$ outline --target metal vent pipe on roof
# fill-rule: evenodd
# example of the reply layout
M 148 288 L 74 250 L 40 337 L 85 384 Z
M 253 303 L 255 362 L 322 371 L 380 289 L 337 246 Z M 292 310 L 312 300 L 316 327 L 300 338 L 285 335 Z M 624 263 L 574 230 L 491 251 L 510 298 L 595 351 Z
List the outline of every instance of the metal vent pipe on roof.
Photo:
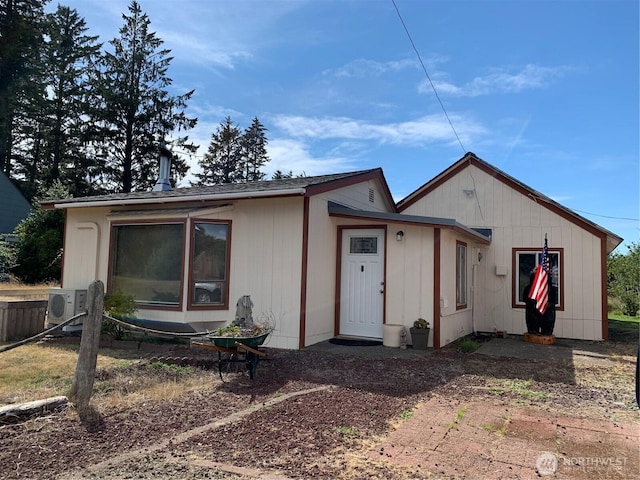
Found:
M 172 154 L 167 148 L 164 140 L 160 145 L 160 163 L 159 176 L 157 181 L 152 191 L 167 191 L 172 190 L 170 179 L 171 160 Z

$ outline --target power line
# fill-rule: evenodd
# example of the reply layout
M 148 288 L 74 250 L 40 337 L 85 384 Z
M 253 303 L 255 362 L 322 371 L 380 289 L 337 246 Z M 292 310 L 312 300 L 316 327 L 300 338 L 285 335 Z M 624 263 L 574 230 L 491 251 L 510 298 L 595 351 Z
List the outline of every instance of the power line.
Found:
M 617 220 L 640 222 L 640 219 L 627 217 L 620 217 L 603 215 L 585 211 L 573 208 L 570 208 L 571 211 L 593 216 Z M 528 196 L 536 202 L 538 201 L 542 201 L 550 204 L 555 202 L 545 198 L 530 193 Z
M 464 147 L 452 122 L 446 110 L 430 77 L 422 59 L 418 50 L 417 49 L 410 33 L 396 4 L 395 0 L 391 0 L 404 29 L 421 65 L 423 70 L 434 93 L 455 136 L 458 142 L 462 149 L 463 155 L 467 151 Z
M 624 220 L 629 221 L 640 222 L 640 219 L 635 218 L 621 217 L 610 216 L 597 214 L 580 210 L 574 209 L 573 208 L 574 211 L 598 217 L 611 219 L 618 220 Z

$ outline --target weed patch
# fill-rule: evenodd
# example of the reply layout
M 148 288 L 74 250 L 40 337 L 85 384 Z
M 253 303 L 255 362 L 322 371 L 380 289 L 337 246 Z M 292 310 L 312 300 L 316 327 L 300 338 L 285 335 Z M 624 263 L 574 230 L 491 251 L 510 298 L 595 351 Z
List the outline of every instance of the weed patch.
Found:
M 506 392 L 510 393 L 528 400 L 538 400 L 548 398 L 549 394 L 546 392 L 532 390 L 533 380 L 529 379 L 527 380 L 508 380 L 491 389 L 490 392 L 495 395 L 500 395 Z
M 459 344 L 462 351 L 462 352 L 467 353 L 472 353 L 478 349 L 480 345 L 478 342 L 469 338 L 464 338 L 460 340 L 460 344 Z

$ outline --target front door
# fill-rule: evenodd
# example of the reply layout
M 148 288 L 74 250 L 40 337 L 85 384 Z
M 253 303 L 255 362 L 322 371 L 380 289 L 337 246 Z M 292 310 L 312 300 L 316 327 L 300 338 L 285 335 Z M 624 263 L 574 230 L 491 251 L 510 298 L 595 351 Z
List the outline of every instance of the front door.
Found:
M 384 279 L 384 229 L 344 229 L 342 235 L 341 283 L 340 292 L 340 335 L 376 338 L 383 338 Z

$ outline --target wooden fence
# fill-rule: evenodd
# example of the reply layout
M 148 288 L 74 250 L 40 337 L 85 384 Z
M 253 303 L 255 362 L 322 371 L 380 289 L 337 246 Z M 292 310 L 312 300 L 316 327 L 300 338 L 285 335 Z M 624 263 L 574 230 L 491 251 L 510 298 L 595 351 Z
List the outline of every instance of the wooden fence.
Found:
M 15 301 L 0 301 L 0 342 L 8 342 L 18 339 L 30 337 L 44 331 L 44 324 L 48 300 L 17 300 Z

